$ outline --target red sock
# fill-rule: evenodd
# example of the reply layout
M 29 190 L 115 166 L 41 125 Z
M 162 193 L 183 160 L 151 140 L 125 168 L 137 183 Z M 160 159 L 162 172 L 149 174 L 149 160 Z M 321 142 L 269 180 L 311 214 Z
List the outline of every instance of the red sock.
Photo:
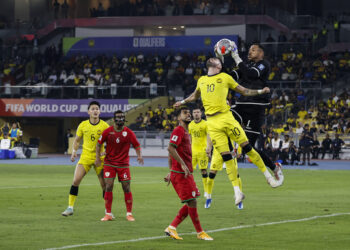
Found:
M 126 206 L 126 209 L 128 213 L 131 213 L 132 209 L 132 201 L 133 203 L 132 193 L 130 192 L 126 193 L 124 193 L 125 202 Z
M 192 208 L 193 207 L 188 207 L 188 212 L 192 220 L 194 226 L 197 232 L 198 233 L 203 231 L 202 227 L 201 227 L 197 211 L 197 208 L 196 207 Z
M 188 206 L 185 204 L 179 211 L 177 215 L 173 221 L 170 225 L 176 228 L 188 215 Z
M 105 203 L 106 213 L 111 213 L 111 210 L 113 198 L 113 192 L 105 192 L 104 199 L 105 199 Z

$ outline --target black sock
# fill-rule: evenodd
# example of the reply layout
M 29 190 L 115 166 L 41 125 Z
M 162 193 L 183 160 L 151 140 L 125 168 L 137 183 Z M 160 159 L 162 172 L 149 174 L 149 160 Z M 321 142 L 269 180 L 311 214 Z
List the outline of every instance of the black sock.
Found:
M 72 185 L 70 190 L 70 194 L 73 195 L 77 196 L 78 194 L 78 192 L 79 186 L 74 186 Z
M 257 151 L 260 155 L 265 165 L 271 169 L 273 171 L 274 171 L 276 166 L 275 165 L 272 161 L 263 151 L 257 150 Z
M 105 195 L 105 191 L 103 189 L 103 199 Z

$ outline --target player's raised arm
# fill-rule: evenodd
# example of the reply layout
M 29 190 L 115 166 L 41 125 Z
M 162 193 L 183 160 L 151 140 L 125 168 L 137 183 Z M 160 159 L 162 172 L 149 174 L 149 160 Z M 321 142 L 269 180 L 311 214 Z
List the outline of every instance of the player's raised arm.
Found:
M 267 87 L 263 87 L 265 88 L 256 90 L 254 89 L 249 89 L 244 87 L 238 84 L 234 90 L 239 93 L 243 95 L 244 96 L 253 96 L 265 94 L 270 93 L 270 89 Z
M 77 135 L 76 136 L 73 143 L 73 148 L 71 156 L 71 161 L 74 162 L 76 157 L 77 157 L 77 151 L 79 147 L 80 143 L 82 137 L 81 137 Z
M 188 97 L 181 101 L 176 102 L 174 105 L 175 108 L 180 107 L 180 106 L 185 104 L 188 103 L 192 102 L 200 98 L 200 91 L 197 87 L 196 90 Z

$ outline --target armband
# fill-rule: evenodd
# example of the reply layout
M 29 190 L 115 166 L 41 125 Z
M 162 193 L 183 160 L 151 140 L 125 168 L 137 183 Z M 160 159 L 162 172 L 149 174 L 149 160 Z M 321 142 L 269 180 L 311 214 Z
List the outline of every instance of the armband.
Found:
M 183 100 L 180 102 L 182 105 L 186 103 L 185 100 Z

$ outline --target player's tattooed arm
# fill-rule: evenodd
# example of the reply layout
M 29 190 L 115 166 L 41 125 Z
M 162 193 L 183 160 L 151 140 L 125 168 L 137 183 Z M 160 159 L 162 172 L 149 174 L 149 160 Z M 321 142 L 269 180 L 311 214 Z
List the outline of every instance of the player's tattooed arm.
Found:
M 235 89 L 235 91 L 243 95 L 244 96 L 254 96 L 269 93 L 270 91 L 271 90 L 267 87 L 266 87 L 262 89 L 257 90 L 251 89 L 246 88 L 240 85 L 238 85 Z
M 188 103 L 192 102 L 200 98 L 200 90 L 198 89 L 196 89 L 190 96 L 185 99 L 181 101 L 176 102 L 174 105 L 175 108 L 185 104 Z
M 79 147 L 80 143 L 82 137 L 78 136 L 76 136 L 73 143 L 72 155 L 71 156 L 71 161 L 74 162 L 76 157 L 77 157 L 77 151 Z

